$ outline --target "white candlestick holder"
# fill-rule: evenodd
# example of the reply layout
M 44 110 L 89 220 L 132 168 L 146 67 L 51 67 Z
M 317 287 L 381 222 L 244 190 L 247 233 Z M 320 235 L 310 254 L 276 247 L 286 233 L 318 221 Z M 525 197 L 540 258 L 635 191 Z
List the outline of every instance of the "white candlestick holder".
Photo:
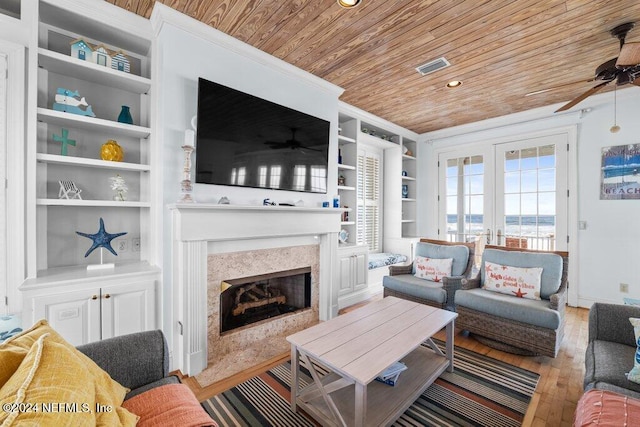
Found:
M 191 179 L 191 155 L 194 149 L 193 145 L 183 145 L 182 148 L 184 152 L 183 178 L 181 182 L 181 198 L 177 201 L 180 203 L 194 203 L 192 196 L 193 189 Z

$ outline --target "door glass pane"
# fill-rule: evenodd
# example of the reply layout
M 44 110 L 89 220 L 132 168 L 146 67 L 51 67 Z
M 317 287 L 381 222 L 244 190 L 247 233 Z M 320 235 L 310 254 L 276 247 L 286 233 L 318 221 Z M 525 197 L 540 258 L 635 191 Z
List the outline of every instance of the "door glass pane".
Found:
M 447 218 L 447 241 L 466 242 L 477 241 L 483 232 L 484 208 L 484 165 L 482 156 L 471 156 L 447 160 L 446 175 L 446 195 L 445 199 Z
M 509 247 L 515 247 L 542 250 L 555 250 L 556 198 L 556 158 L 555 145 L 548 145 L 504 152 L 504 186 L 505 190 L 504 201 L 504 240 L 499 242 Z

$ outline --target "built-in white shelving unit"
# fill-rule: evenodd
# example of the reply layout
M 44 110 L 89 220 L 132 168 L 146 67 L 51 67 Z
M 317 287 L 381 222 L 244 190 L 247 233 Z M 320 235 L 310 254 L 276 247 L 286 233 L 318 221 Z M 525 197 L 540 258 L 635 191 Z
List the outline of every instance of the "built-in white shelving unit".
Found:
M 155 169 L 152 163 L 151 93 L 153 86 L 150 61 L 152 32 L 149 21 L 105 2 L 96 3 L 77 0 L 35 0 L 30 6 L 29 25 L 34 29 L 29 45 L 28 67 L 26 208 L 27 214 L 27 279 L 19 289 L 24 292 L 24 317 L 27 324 L 34 315 L 56 316 L 61 333 L 80 343 L 132 331 L 127 327 L 114 331 L 114 324 L 129 325 L 135 330 L 153 328 L 156 324 L 156 288 L 160 273 L 151 249 L 156 242 L 154 206 L 152 192 Z M 102 46 L 112 55 L 123 51 L 130 64 L 130 73 L 71 56 L 71 44 L 79 39 L 96 48 Z M 54 104 L 58 87 L 78 92 L 95 113 L 95 117 L 56 110 Z M 101 218 L 108 233 L 128 233 L 110 242 L 118 256 L 97 249 L 85 258 L 92 241 L 75 233 L 95 234 L 98 230 Z M 76 319 L 85 318 L 96 310 L 104 311 L 118 300 L 117 316 L 92 320 L 93 332 L 88 335 L 78 329 L 85 327 Z M 116 140 L 125 154 L 122 162 L 102 160 L 100 147 L 109 140 Z M 80 198 L 59 198 L 59 181 L 74 181 L 80 191 Z M 116 198 L 109 179 L 117 175 L 123 178 L 128 188 L 123 201 Z M 119 123 L 117 119 L 123 106 L 129 106 L 134 124 Z M 84 300 L 86 292 L 75 292 L 88 287 L 94 289 L 89 296 L 109 299 L 94 305 Z M 115 268 L 87 271 L 87 265 L 98 264 L 102 261 L 115 264 Z M 54 304 L 42 312 L 33 312 L 37 300 Z M 62 151 L 59 140 L 64 131 L 68 140 L 66 156 Z

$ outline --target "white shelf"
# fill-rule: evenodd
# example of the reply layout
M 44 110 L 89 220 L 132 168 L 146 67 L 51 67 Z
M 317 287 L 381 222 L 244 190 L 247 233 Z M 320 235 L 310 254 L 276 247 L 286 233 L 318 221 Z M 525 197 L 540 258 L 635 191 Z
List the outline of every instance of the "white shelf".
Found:
M 355 187 L 347 186 L 337 186 L 337 189 L 340 190 L 351 191 L 355 191 L 356 189 Z
M 402 223 L 415 223 L 415 220 L 405 219 L 401 220 Z
M 412 160 L 416 160 L 416 157 L 415 156 L 411 156 L 404 154 L 402 156 L 403 159 Z
M 356 141 L 355 139 L 347 137 L 342 135 L 338 135 L 338 138 L 339 142 L 350 143 L 355 143 Z
M 85 207 L 106 207 L 141 208 L 150 208 L 150 202 L 130 201 L 121 201 L 99 200 L 89 200 L 67 199 L 37 199 L 36 204 L 40 206 L 62 206 Z
M 413 198 L 402 198 L 402 201 L 405 202 L 414 202 L 417 200 Z
M 135 171 L 147 172 L 150 170 L 150 166 L 146 165 L 131 163 L 108 161 L 78 157 L 39 153 L 35 156 L 38 162 L 54 164 L 69 165 L 83 167 L 98 168 Z
M 72 75 L 77 78 L 88 81 L 140 94 L 147 94 L 151 87 L 151 80 L 146 78 L 119 71 L 75 58 L 56 52 L 42 48 L 38 48 L 38 62 L 40 66 L 50 71 L 63 75 Z
M 116 122 L 102 119 L 62 112 L 44 108 L 37 108 L 37 119 L 40 121 L 60 126 L 64 126 L 93 131 L 109 132 L 115 135 L 126 136 L 138 138 L 148 138 L 151 132 L 150 128 Z
M 338 164 L 338 169 L 341 170 L 356 170 L 356 167 L 351 165 L 343 164 Z
M 402 180 L 409 181 L 415 181 L 416 179 L 417 178 L 406 176 L 402 176 Z
M 355 225 L 355 221 L 347 221 L 345 222 L 341 222 L 342 227 L 343 226 L 346 226 Z

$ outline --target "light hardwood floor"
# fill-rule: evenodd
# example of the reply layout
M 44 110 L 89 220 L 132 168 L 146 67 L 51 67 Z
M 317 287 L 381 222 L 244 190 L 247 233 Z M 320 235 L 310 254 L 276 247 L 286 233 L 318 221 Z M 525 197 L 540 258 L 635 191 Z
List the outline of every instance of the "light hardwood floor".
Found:
M 489 356 L 540 374 L 540 379 L 522 426 L 571 426 L 576 405 L 583 392 L 584 361 L 588 332 L 588 309 L 567 307 L 566 316 L 565 335 L 558 357 L 552 358 L 543 356 L 535 357 L 527 357 L 515 355 L 492 349 L 459 332 L 455 337 L 455 345 Z M 242 373 L 204 388 L 200 387 L 194 378 L 185 378 L 181 379 L 193 390 L 200 402 L 236 385 L 289 359 L 290 354 L 286 353 Z M 343 309 L 340 314 L 351 311 L 367 303 L 360 304 Z M 434 337 L 445 340 L 444 330 L 435 335 Z

